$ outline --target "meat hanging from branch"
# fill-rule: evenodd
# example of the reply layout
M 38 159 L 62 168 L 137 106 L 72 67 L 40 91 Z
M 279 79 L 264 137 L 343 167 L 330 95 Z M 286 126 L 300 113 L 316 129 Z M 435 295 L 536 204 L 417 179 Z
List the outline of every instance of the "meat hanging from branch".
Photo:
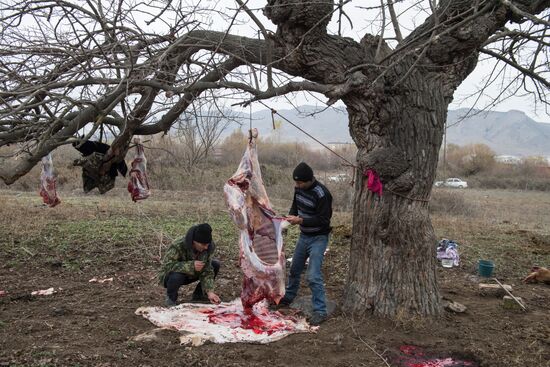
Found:
M 257 156 L 256 144 L 257 130 L 253 128 L 248 145 L 237 170 L 224 186 L 224 195 L 231 216 L 240 231 L 240 265 L 243 272 L 243 285 L 241 293 L 241 300 L 245 312 L 250 312 L 253 305 L 264 299 L 276 303 L 285 295 L 285 259 L 282 232 L 283 226 L 286 222 L 282 217 L 277 217 L 272 208 L 264 186 Z
M 49 207 L 53 207 L 57 205 L 61 202 L 57 195 L 56 188 L 56 179 L 54 175 L 53 168 L 53 161 L 50 153 L 42 158 L 42 169 L 40 179 L 40 196 L 42 197 L 44 204 L 48 205 Z
M 150 189 L 146 172 L 147 164 L 147 160 L 144 154 L 144 148 L 139 139 L 135 140 L 137 152 L 131 164 L 130 177 L 127 188 L 131 195 L 132 200 L 135 202 L 148 198 L 150 194 Z

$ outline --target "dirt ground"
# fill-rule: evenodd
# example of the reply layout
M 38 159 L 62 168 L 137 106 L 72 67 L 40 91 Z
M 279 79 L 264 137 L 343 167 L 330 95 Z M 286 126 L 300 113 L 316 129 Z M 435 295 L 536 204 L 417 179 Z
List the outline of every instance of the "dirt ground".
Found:
M 467 359 L 479 366 L 550 366 L 550 285 L 521 283 L 533 263 L 548 267 L 550 258 L 549 210 L 550 194 L 530 194 L 494 192 L 470 192 L 467 199 L 478 204 L 477 214 L 467 217 L 434 216 L 434 226 L 439 236 L 447 236 L 459 241 L 462 258 L 461 267 L 451 269 L 437 268 L 442 296 L 465 305 L 468 310 L 459 314 L 446 311 L 440 319 L 426 320 L 404 317 L 391 321 L 368 316 L 360 317 L 338 312 L 314 334 L 295 334 L 269 345 L 234 344 L 181 347 L 176 331 L 162 331 L 154 341 L 135 342 L 131 338 L 156 327 L 133 312 L 140 306 L 162 305 L 165 290 L 155 283 L 159 259 L 170 240 L 184 234 L 189 225 L 205 219 L 211 222 L 223 265 L 216 287 L 223 300 L 233 300 L 240 293 L 240 271 L 237 265 L 236 233 L 217 196 L 203 193 L 159 193 L 143 203 L 134 204 L 118 192 L 100 197 L 61 193 L 63 204 L 53 209 L 42 206 L 36 194 L 1 191 L 0 196 L 2 225 L 0 231 L 0 291 L 9 292 L 0 297 L 0 366 L 360 366 L 399 366 L 400 346 L 411 345 L 422 347 L 435 356 Z M 335 230 L 325 264 L 325 277 L 329 299 L 339 301 L 345 282 L 349 252 L 350 213 L 335 213 Z M 479 295 L 475 262 L 479 257 L 492 256 L 497 264 L 495 274 L 501 282 L 512 285 L 514 294 L 522 298 L 528 307 L 526 312 L 503 309 L 501 297 Z M 541 210 L 541 214 L 529 223 L 518 222 L 521 210 Z M 58 292 L 49 296 L 30 296 L 31 291 L 54 287 Z M 296 233 L 288 233 L 287 252 L 291 254 Z M 113 282 L 89 283 L 92 277 L 113 277 Z M 189 299 L 192 287 L 180 291 L 180 300 Z M 489 216 L 484 210 L 495 205 L 501 209 Z M 275 201 L 276 208 L 283 210 L 289 203 L 285 201 Z M 308 294 L 307 286 L 303 284 L 301 294 Z

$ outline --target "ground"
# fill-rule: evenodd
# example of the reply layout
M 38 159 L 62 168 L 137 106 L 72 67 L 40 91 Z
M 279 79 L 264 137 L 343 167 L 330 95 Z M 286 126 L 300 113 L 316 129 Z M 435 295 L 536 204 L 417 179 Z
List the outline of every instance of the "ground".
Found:
M 321 326 L 317 334 L 297 334 L 268 345 L 233 344 L 192 347 L 179 346 L 177 332 L 163 331 L 155 341 L 137 342 L 131 338 L 155 327 L 134 312 L 139 306 L 162 305 L 164 290 L 155 282 L 159 259 L 171 240 L 182 235 L 190 225 L 204 221 L 211 222 L 223 266 L 216 286 L 223 300 L 236 298 L 240 291 L 240 271 L 237 265 L 237 233 L 224 208 L 221 193 L 155 191 L 150 199 L 134 205 L 124 193 L 115 191 L 103 196 L 61 192 L 62 204 L 55 208 L 44 207 L 36 193 L 0 191 L 2 225 L 0 229 L 0 290 L 9 292 L 0 298 L 0 366 L 259 366 L 394 366 L 403 345 L 421 346 L 437 356 L 469 359 L 480 366 L 550 366 L 550 286 L 542 284 L 523 284 L 521 280 L 532 265 L 550 266 L 550 193 L 469 190 L 460 191 L 465 203 L 461 212 L 434 213 L 433 222 L 438 237 L 452 238 L 458 242 L 462 261 L 460 267 L 451 269 L 437 268 L 442 296 L 465 305 L 468 310 L 460 315 L 447 311 L 441 319 L 421 320 L 403 315 L 393 322 L 368 316 L 361 318 L 339 312 Z M 335 229 L 324 268 L 329 298 L 339 301 L 345 281 L 349 253 L 350 213 L 336 212 L 334 220 Z M 505 310 L 499 297 L 479 296 L 476 263 L 479 258 L 491 258 L 496 262 L 495 274 L 501 282 L 512 285 L 514 294 L 522 298 L 528 307 L 527 312 Z M 50 296 L 30 296 L 30 291 L 54 287 L 58 292 Z M 286 235 L 287 253 L 291 254 L 296 235 L 294 228 Z M 281 213 L 288 208 L 289 201 L 274 200 L 274 207 Z M 113 282 L 89 283 L 92 277 L 113 278 Z M 181 291 L 180 299 L 188 299 L 192 288 Z M 304 284 L 302 294 L 309 293 Z

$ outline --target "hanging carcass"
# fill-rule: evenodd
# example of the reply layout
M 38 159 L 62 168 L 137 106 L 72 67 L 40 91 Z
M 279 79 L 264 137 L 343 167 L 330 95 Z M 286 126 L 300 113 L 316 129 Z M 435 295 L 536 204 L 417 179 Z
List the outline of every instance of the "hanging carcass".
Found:
M 42 169 L 40 179 L 40 196 L 42 197 L 44 204 L 48 205 L 49 207 L 53 207 L 57 205 L 61 202 L 57 195 L 56 188 L 56 179 L 54 175 L 53 164 L 51 153 L 42 158 Z
M 147 165 L 147 161 L 144 152 L 144 148 L 139 139 L 136 138 L 134 141 L 136 145 L 136 154 L 131 164 L 130 179 L 127 188 L 131 195 L 132 200 L 135 202 L 148 198 L 150 194 L 150 190 L 146 171 Z
M 273 302 L 278 303 L 285 293 L 285 281 L 284 277 L 285 261 L 282 233 L 282 225 L 287 222 L 282 217 L 277 217 L 273 211 L 262 180 L 256 147 L 257 130 L 253 129 L 244 155 L 236 172 L 227 182 L 224 187 L 224 194 L 230 213 L 240 232 L 240 265 L 244 275 L 241 299 L 245 311 L 250 310 L 254 304 L 264 299 Z

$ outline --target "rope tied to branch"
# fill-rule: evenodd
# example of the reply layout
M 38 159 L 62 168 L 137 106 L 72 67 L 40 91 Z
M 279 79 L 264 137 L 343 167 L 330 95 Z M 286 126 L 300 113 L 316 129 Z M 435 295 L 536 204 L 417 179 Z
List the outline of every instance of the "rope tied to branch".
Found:
M 273 125 L 275 128 L 274 115 L 277 115 L 303 133 L 318 143 L 323 147 L 338 157 L 343 161 L 342 165 L 352 167 L 353 169 L 353 176 L 355 179 L 356 171 L 360 168 L 354 164 L 322 142 L 306 131 L 301 128 L 296 124 L 291 121 L 279 113 L 275 109 L 270 107 L 261 101 L 257 101 L 271 111 L 272 121 Z M 429 202 L 428 199 L 419 198 L 415 198 L 405 195 L 396 192 L 390 189 L 385 188 L 385 190 L 395 195 L 412 201 Z M 372 171 L 378 176 L 375 170 L 369 169 L 371 170 L 365 169 L 362 173 L 363 179 L 365 180 L 363 187 L 367 187 L 369 178 L 367 172 Z M 382 193 L 382 189 L 380 186 L 380 190 L 381 191 L 377 192 L 380 198 Z M 351 186 L 354 182 L 352 179 Z

